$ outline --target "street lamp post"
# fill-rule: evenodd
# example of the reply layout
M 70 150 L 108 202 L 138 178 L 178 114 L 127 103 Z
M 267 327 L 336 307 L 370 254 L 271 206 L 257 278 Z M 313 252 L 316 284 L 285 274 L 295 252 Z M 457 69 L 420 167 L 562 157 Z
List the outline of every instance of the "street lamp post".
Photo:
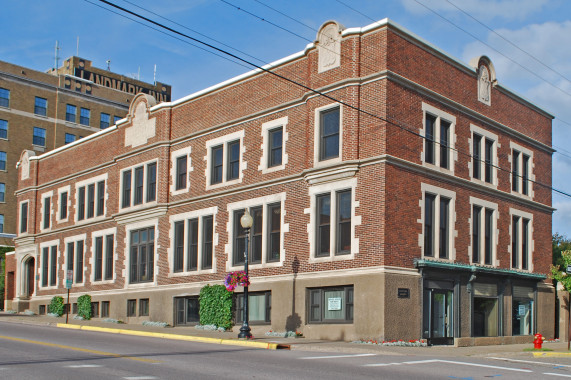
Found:
M 244 262 L 246 276 L 249 280 L 248 271 L 248 267 L 249 235 L 250 229 L 253 223 L 253 219 L 249 213 L 248 209 L 246 209 L 244 215 L 241 217 L 240 222 L 242 227 L 245 231 L 245 250 L 244 255 L 245 263 Z M 252 338 L 251 330 L 249 326 L 248 301 L 248 285 L 244 285 L 243 306 L 243 323 L 240 329 L 239 333 L 238 338 Z

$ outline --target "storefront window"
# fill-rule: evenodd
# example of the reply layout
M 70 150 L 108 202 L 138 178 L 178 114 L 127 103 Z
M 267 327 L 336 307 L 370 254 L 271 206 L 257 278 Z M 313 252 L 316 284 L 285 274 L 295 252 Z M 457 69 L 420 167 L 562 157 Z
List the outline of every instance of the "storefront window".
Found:
M 512 335 L 531 335 L 533 330 L 533 301 L 528 299 L 514 299 L 512 302 Z
M 474 297 L 474 318 L 473 322 L 474 332 L 474 336 L 479 337 L 485 337 L 498 336 L 498 299 L 494 298 Z

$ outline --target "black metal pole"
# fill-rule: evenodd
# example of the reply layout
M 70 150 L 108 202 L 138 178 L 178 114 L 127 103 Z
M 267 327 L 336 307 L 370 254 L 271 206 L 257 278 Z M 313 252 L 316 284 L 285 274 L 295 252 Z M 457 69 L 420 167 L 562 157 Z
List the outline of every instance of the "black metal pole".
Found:
M 248 285 L 244 286 L 243 309 L 243 323 L 240 329 L 240 334 L 239 332 L 238 338 L 248 338 L 248 339 L 252 338 L 251 330 L 249 326 L 248 301 Z M 245 272 L 249 280 L 248 271 L 248 261 L 249 241 L 248 236 L 249 238 L 249 233 L 250 229 L 248 228 L 245 232 L 245 251 L 244 255 L 245 261 Z
M 70 307 L 69 298 L 70 294 L 70 290 L 68 287 L 67 292 L 67 297 L 66 314 L 66 324 L 68 324 L 69 312 Z

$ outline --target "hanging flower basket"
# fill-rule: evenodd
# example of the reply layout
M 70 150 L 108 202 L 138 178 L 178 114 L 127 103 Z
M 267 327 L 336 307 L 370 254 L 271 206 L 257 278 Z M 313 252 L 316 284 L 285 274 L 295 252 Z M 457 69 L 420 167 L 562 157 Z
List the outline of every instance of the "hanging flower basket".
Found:
M 237 286 L 249 286 L 250 282 L 247 274 L 243 271 L 238 271 L 234 272 L 229 272 L 226 277 L 224 283 L 225 286 L 228 291 L 234 291 Z

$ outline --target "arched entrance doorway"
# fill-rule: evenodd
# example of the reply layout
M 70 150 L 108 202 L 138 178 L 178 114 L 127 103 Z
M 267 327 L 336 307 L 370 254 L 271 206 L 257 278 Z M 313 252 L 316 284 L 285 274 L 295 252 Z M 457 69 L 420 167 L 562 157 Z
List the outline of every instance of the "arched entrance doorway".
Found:
M 31 257 L 25 261 L 24 266 L 23 292 L 23 296 L 29 297 L 33 294 L 35 287 L 35 258 Z

